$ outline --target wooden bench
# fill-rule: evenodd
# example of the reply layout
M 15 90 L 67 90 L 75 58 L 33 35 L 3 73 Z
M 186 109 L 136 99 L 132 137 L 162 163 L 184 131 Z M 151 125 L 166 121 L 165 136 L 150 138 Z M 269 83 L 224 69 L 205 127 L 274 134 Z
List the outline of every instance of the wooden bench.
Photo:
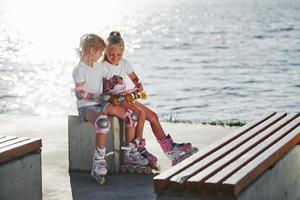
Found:
M 203 198 L 208 197 L 219 199 L 229 198 L 230 199 L 300 199 L 300 152 L 299 148 L 300 138 L 300 113 L 269 113 L 249 123 L 220 140 L 195 154 L 186 160 L 154 177 L 154 188 L 156 193 L 160 196 L 168 195 L 183 196 L 187 199 L 191 197 Z M 265 188 L 265 191 L 260 190 L 259 188 Z
M 42 199 L 42 189 L 41 166 L 41 151 L 42 143 L 41 139 L 24 137 L 0 136 L 0 199 L 25 199 L 38 200 Z
M 93 155 L 95 150 L 96 136 L 95 129 L 93 125 L 87 122 L 80 122 L 78 116 L 74 115 L 70 115 L 68 118 L 68 130 L 69 152 L 69 172 L 90 172 L 92 167 L 92 163 Z M 124 125 L 123 121 L 113 116 L 109 116 L 110 124 L 111 124 L 110 129 L 107 135 L 107 152 L 113 152 L 114 154 L 106 158 L 108 167 L 109 173 L 119 173 L 120 169 L 120 149 L 123 144 L 124 146 Z

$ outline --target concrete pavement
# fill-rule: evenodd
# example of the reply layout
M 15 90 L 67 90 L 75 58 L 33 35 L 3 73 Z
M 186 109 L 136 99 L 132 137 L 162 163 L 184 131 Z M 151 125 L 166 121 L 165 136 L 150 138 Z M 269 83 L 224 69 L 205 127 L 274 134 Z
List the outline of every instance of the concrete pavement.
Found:
M 8 116 L 0 116 L 1 123 L 0 126 L 0 135 L 10 135 L 32 137 L 41 137 L 43 142 L 42 153 L 42 168 L 43 190 L 43 199 L 48 200 L 52 200 L 56 199 L 65 200 L 72 199 L 76 200 L 87 199 L 141 199 L 157 199 L 153 189 L 153 183 L 152 179 L 155 175 L 135 175 L 122 173 L 117 175 L 107 175 L 107 184 L 103 186 L 98 185 L 88 174 L 80 173 L 73 173 L 69 174 L 68 169 L 68 145 L 67 116 L 61 117 L 53 117 L 49 118 L 36 116 L 32 117 Z M 193 145 L 201 149 L 220 139 L 236 128 L 193 124 L 184 124 L 162 123 L 165 132 L 171 134 L 175 142 L 192 142 Z M 144 135 L 147 143 L 146 146 L 149 151 L 158 157 L 158 161 L 163 170 L 170 168 L 170 162 L 163 153 L 151 131 L 150 124 L 146 123 L 144 131 Z

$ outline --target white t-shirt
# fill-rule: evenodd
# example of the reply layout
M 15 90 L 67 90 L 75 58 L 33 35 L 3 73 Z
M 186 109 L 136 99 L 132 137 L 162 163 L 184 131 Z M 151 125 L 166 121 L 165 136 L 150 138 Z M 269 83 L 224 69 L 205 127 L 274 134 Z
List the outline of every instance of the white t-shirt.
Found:
M 81 62 L 74 68 L 73 73 L 73 79 L 75 83 L 80 83 L 84 82 L 84 90 L 89 93 L 96 94 L 101 94 L 103 90 L 103 78 L 107 77 L 108 76 L 108 72 L 107 67 L 103 66 L 103 62 L 99 63 L 93 63 L 93 67 L 91 67 L 82 62 Z M 85 106 L 96 105 L 97 103 L 98 102 L 81 99 L 81 100 L 77 99 L 77 108 L 79 108 Z
M 108 74 L 106 77 L 107 79 L 111 79 L 114 77 L 112 76 L 117 76 L 122 77 L 123 81 L 117 85 L 115 85 L 113 89 L 110 90 L 110 93 L 115 94 L 116 94 L 122 91 L 126 90 L 126 78 L 129 74 L 133 72 L 133 69 L 130 63 L 125 59 L 121 59 L 118 65 L 116 66 L 111 64 L 106 61 L 103 62 L 104 66 L 108 68 Z

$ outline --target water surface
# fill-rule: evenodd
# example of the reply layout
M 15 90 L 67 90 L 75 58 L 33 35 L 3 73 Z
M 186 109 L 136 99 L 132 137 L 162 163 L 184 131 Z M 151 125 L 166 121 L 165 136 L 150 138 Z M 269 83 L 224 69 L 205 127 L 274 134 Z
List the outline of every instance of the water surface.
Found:
M 78 60 L 75 52 L 81 35 L 88 32 L 97 33 L 105 39 L 112 30 L 121 31 L 126 43 L 125 57 L 131 62 L 142 81 L 150 98 L 144 103 L 154 110 L 163 118 L 170 116 L 180 119 L 184 119 L 204 121 L 220 119 L 232 119 L 249 120 L 269 111 L 284 111 L 291 112 L 300 111 L 300 0 L 250 0 L 246 1 L 232 0 L 192 0 L 186 1 L 182 0 L 148 1 L 144 0 L 112 1 L 89 1 L 63 2 L 58 0 L 37 1 L 33 0 L 21 2 L 14 0 L 1 0 L 0 6 L 0 115 L 38 115 L 49 116 L 66 115 L 76 113 L 75 100 L 71 91 L 73 85 L 71 73 Z

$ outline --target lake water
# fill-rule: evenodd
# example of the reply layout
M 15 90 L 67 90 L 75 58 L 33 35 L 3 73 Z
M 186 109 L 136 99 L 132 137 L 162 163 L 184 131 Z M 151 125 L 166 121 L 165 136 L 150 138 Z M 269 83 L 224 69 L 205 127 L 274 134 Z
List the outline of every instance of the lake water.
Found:
M 126 51 L 125 56 L 131 63 L 140 77 L 149 96 L 144 103 L 157 112 L 161 118 L 172 118 L 203 121 L 239 119 L 247 121 L 269 111 L 300 112 L 300 0 L 187 0 L 142 0 L 92 1 L 88 0 L 70 1 L 50 0 L 44 1 L 32 0 L 26 1 L 0 0 L 0 115 L 29 115 L 58 116 L 76 113 L 75 99 L 71 91 L 73 84 L 71 75 L 73 67 L 79 62 L 75 50 L 78 46 L 80 36 L 85 33 L 92 32 L 106 38 L 111 30 L 121 31 L 126 43 Z

